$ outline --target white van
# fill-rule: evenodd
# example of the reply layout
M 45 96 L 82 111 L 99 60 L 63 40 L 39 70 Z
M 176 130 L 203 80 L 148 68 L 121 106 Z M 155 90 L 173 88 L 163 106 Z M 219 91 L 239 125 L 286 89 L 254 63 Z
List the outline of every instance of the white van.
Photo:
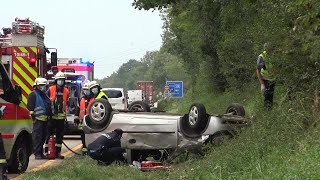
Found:
M 110 103 L 112 107 L 112 109 L 117 110 L 127 110 L 127 102 L 125 94 L 123 88 L 102 88 L 102 90 L 108 97 Z
M 132 102 L 137 101 L 144 101 L 144 97 L 143 92 L 142 90 L 128 90 L 127 94 L 128 100 L 128 104 L 129 106 Z

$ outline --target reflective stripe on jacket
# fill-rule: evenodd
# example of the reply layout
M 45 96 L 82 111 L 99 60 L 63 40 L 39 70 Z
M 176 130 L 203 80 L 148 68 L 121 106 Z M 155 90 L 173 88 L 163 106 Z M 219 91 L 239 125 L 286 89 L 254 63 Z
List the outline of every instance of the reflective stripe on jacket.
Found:
M 68 88 L 64 87 L 63 92 L 61 95 L 63 96 L 63 113 L 59 112 L 55 113 L 52 117 L 55 119 L 65 119 L 66 115 L 66 109 L 68 98 L 69 93 Z M 56 96 L 60 94 L 57 94 L 57 89 L 56 85 L 54 85 L 49 88 L 50 95 L 49 93 L 50 99 L 53 103 L 57 103 L 55 102 L 56 100 Z M 54 113 L 54 108 L 52 109 L 53 111 Z
M 260 75 L 261 73 L 262 79 L 272 81 L 276 80 L 275 79 L 273 75 L 273 65 L 270 60 L 269 56 L 268 56 L 266 51 L 263 52 L 263 53 L 259 55 L 262 59 L 266 68 L 265 69 L 261 68 Z
M 79 116 L 79 120 L 82 121 L 84 117 L 84 115 L 87 115 L 89 111 L 89 108 L 91 104 L 94 100 L 94 98 L 90 98 L 89 102 L 87 103 L 87 107 L 86 105 L 86 101 L 85 97 L 82 97 L 80 101 L 80 109 Z
M 46 121 L 47 119 L 46 108 L 43 100 L 39 93 L 36 91 L 33 92 L 36 94 L 36 102 L 35 107 L 33 113 L 33 114 L 36 118 L 37 120 L 41 120 Z

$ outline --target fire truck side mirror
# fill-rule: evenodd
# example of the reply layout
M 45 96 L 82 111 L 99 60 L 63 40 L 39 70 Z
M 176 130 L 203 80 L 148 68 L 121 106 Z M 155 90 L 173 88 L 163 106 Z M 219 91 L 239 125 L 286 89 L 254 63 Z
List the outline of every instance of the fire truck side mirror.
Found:
M 51 52 L 51 66 L 57 66 L 57 53 L 55 52 Z

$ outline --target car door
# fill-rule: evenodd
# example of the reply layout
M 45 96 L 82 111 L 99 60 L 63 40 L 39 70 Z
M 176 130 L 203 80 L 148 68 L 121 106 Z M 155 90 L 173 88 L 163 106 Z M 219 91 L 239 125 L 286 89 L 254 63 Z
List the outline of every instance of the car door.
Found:
M 7 74 L 6 71 L 2 65 L 0 65 L 0 131 L 4 140 L 5 151 L 10 153 L 13 145 L 16 132 L 16 128 L 11 124 L 15 124 L 17 120 L 17 111 L 18 107 L 17 102 L 17 98 L 13 96 L 17 95 L 16 94 L 11 83 Z

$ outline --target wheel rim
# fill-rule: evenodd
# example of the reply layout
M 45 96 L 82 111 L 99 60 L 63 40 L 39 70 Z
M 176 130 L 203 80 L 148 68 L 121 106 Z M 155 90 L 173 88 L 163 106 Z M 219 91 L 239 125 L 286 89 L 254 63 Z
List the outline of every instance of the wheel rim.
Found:
M 232 113 L 232 115 L 237 115 L 238 114 L 236 110 L 237 109 L 231 108 L 230 108 L 227 113 Z
M 18 166 L 18 170 L 22 170 L 22 168 L 26 162 L 27 155 L 26 154 L 23 148 L 19 148 L 17 152 L 17 158 Z
M 192 124 L 192 126 L 196 124 L 198 120 L 199 113 L 197 108 L 198 107 L 194 106 L 190 109 L 189 116 L 189 122 L 191 126 Z
M 140 105 L 135 105 L 133 106 L 132 106 L 131 110 L 136 111 L 144 111 L 144 108 Z
M 93 104 L 93 105 L 91 109 L 91 115 L 93 119 L 93 120 L 97 121 L 101 121 L 104 117 L 106 114 L 106 107 L 101 103 L 100 102 Z

